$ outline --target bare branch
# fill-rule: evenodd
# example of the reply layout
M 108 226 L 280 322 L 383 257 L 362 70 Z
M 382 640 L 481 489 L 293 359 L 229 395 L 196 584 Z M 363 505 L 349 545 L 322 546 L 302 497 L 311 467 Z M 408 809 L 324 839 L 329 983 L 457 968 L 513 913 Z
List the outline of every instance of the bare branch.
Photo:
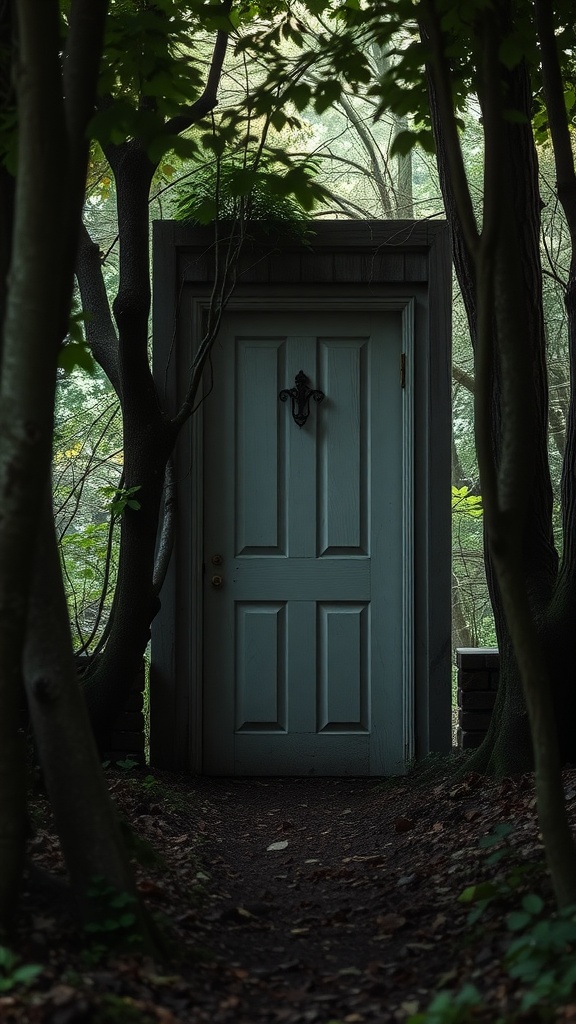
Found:
M 573 246 L 576 246 L 576 178 L 571 138 L 567 120 L 564 96 L 564 84 L 559 60 L 554 21 L 554 5 L 547 0 L 535 0 L 535 9 L 536 23 L 540 44 L 542 75 L 548 120 L 552 139 L 557 179 L 558 195 L 566 216 Z
M 432 53 L 430 72 L 435 87 L 439 119 L 445 139 L 446 154 L 452 180 L 452 186 L 464 237 L 470 253 L 474 254 L 478 246 L 479 236 L 466 175 L 453 102 L 451 80 L 444 47 L 444 40 L 434 0 L 426 0 L 424 7 L 427 13 L 421 20 L 420 29 L 422 37 L 429 43 Z
M 179 134 L 188 128 L 197 123 L 213 110 L 217 102 L 217 95 L 229 38 L 229 32 L 222 30 L 218 30 L 216 38 L 210 68 L 203 93 L 188 109 L 168 120 L 165 125 L 164 132 L 171 135 Z M 229 9 L 230 3 L 224 6 Z
M 96 86 L 100 65 L 108 6 L 108 0 L 73 0 L 70 8 L 68 30 L 63 68 L 63 86 L 66 122 L 69 144 L 68 152 L 72 179 L 80 191 L 74 198 L 76 208 L 82 201 L 84 190 L 84 171 L 89 145 L 86 127 L 94 113 Z
M 455 364 L 453 362 L 452 369 L 452 376 L 455 382 L 461 385 L 472 394 L 474 394 L 475 386 L 474 377 L 470 374 L 467 373 Z
M 85 225 L 82 223 L 77 256 L 76 272 L 81 298 L 82 306 L 87 315 L 85 327 L 86 337 L 95 359 L 103 369 L 119 397 L 121 397 L 121 387 L 118 342 L 102 272 L 99 246 L 92 239 Z
M 175 529 L 176 507 L 176 490 L 174 464 L 171 457 L 167 462 L 164 481 L 164 494 L 162 522 L 153 576 L 153 590 L 155 595 L 159 594 L 165 578 L 173 547 Z

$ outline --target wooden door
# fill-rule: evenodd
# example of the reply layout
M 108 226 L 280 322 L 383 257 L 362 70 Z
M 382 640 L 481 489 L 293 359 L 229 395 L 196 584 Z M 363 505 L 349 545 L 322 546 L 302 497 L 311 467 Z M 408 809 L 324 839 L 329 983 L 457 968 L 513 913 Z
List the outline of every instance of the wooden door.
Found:
M 399 310 L 375 312 L 256 312 L 227 314 L 213 353 L 212 385 L 204 402 L 204 598 L 203 765 L 205 773 L 229 775 L 381 775 L 403 771 L 407 739 L 406 699 L 404 613 L 406 606 L 404 559 L 407 554 L 403 502 L 404 394 L 401 384 L 402 325 Z M 300 370 L 325 397 L 321 402 L 311 400 L 307 421 L 299 427 L 292 416 L 291 401 L 279 401 L 279 392 L 293 388 Z

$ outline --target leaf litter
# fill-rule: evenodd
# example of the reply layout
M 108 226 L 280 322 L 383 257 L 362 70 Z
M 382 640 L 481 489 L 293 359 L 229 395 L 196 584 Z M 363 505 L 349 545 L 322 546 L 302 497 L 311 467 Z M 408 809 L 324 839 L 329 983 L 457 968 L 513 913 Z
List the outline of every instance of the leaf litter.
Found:
M 505 915 L 516 907 L 523 892 L 536 891 L 552 906 L 550 886 L 541 866 L 543 853 L 535 817 L 533 781 L 529 775 L 497 782 L 472 774 L 455 783 L 450 773 L 428 785 L 351 779 L 190 779 L 163 774 L 106 770 L 121 815 L 156 854 L 137 867 L 139 892 L 172 939 L 172 961 L 158 965 L 145 956 L 88 948 L 75 923 L 62 881 L 63 863 L 46 804 L 38 797 L 35 808 L 36 831 L 30 842 L 34 863 L 56 880 L 39 884 L 29 875 L 15 947 L 22 963 L 42 964 L 42 972 L 30 985 L 0 997 L 0 1021 L 7 1024 L 232 1024 L 401 1024 L 423 1009 L 438 990 L 473 982 L 483 994 L 483 1006 L 474 1012 L 474 1020 L 486 1024 L 511 1013 L 516 1021 L 533 1020 L 518 1013 L 519 985 L 502 970 L 502 956 L 506 946 Z M 495 877 L 478 842 L 504 822 L 513 826 L 505 839 L 514 862 L 530 869 L 515 898 L 494 900 L 478 924 L 468 925 L 469 907 L 458 900 L 461 891 Z M 570 816 L 576 823 L 576 769 L 564 773 Z M 576 1020 L 575 1008 L 566 1006 L 557 1020 Z

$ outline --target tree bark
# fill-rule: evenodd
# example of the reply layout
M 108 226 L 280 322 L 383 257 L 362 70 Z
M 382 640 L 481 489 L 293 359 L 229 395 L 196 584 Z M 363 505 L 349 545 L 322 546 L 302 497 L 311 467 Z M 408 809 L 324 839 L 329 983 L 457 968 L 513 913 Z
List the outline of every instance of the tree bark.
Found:
M 106 147 L 106 152 L 116 184 L 120 260 L 118 293 L 112 303 L 117 335 L 117 347 L 97 254 L 85 231 L 82 236 L 78 273 L 85 307 L 93 319 L 88 333 L 96 354 L 122 401 L 125 487 L 138 487 L 139 510 L 126 509 L 122 518 L 117 581 L 105 644 L 83 676 L 83 685 L 92 723 L 98 737 L 103 735 L 124 704 L 150 637 L 150 623 L 159 609 L 158 582 L 154 574 L 156 549 L 167 464 L 181 426 L 192 412 L 192 406 L 175 422 L 162 411 L 150 371 L 148 351 L 148 325 L 150 309 L 149 216 L 149 190 L 156 167 L 138 139 Z M 215 105 L 229 35 L 224 31 L 218 31 L 203 94 L 192 105 L 165 123 L 166 134 L 180 133 L 207 115 Z
M 156 949 L 147 920 L 137 898 L 134 879 L 124 847 L 121 829 L 107 790 L 84 699 L 76 672 L 49 489 L 42 504 L 28 614 L 28 624 L 24 658 L 24 676 L 29 710 L 40 763 L 78 907 L 83 920 L 90 920 L 96 908 L 89 892 L 96 879 L 101 878 L 116 892 L 127 892 L 135 898 L 131 908 L 136 915 L 135 926 L 149 949 Z
M 527 124 L 504 122 L 503 131 L 508 173 L 515 184 L 512 206 L 515 222 L 521 226 L 519 238 L 519 258 L 523 271 L 527 306 L 525 347 L 532 371 L 527 387 L 526 400 L 534 409 L 530 486 L 524 486 L 526 526 L 522 559 L 531 607 L 540 631 L 544 631 L 544 618 L 556 583 L 558 564 L 552 533 L 552 493 L 547 454 L 547 381 L 539 248 L 540 202 L 538 187 L 538 167 L 529 120 L 531 93 L 527 69 L 522 65 L 509 73 L 510 107 L 527 112 Z M 501 774 L 525 770 L 533 765 L 528 717 L 518 665 L 514 653 L 490 554 L 486 550 L 486 572 L 493 609 L 500 657 L 500 687 L 486 740 L 471 759 L 471 766 Z M 431 117 L 435 136 L 440 182 L 453 245 L 454 263 L 466 310 L 473 347 L 476 347 L 478 324 L 477 271 L 473 252 L 460 215 L 449 149 L 451 144 L 444 131 L 437 86 L 432 75 L 428 75 Z M 491 408 L 491 445 L 496 467 L 501 465 L 502 435 L 501 410 L 501 375 L 497 364 L 493 372 Z

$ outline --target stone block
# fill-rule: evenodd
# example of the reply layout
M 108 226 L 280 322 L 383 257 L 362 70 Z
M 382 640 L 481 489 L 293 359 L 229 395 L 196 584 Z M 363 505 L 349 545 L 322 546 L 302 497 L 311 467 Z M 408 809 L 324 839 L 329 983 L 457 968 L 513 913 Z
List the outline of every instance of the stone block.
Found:
M 499 653 L 497 648 L 456 648 L 456 664 L 459 669 L 480 670 L 486 669 L 491 670 L 499 668 Z
M 480 746 L 486 733 L 482 732 L 464 731 L 462 729 L 458 729 L 457 734 L 457 744 L 459 749 L 463 750 L 474 749 Z
M 458 684 L 459 688 L 466 691 L 475 690 L 490 691 L 490 673 L 485 670 L 464 670 L 459 668 L 457 673 L 458 679 Z
M 460 710 L 458 718 L 460 727 L 465 731 L 486 731 L 489 726 L 491 718 L 491 712 L 473 711 L 468 711 Z
M 487 711 L 493 709 L 497 694 L 493 691 L 466 691 L 459 688 L 457 696 L 458 707 L 468 711 Z

